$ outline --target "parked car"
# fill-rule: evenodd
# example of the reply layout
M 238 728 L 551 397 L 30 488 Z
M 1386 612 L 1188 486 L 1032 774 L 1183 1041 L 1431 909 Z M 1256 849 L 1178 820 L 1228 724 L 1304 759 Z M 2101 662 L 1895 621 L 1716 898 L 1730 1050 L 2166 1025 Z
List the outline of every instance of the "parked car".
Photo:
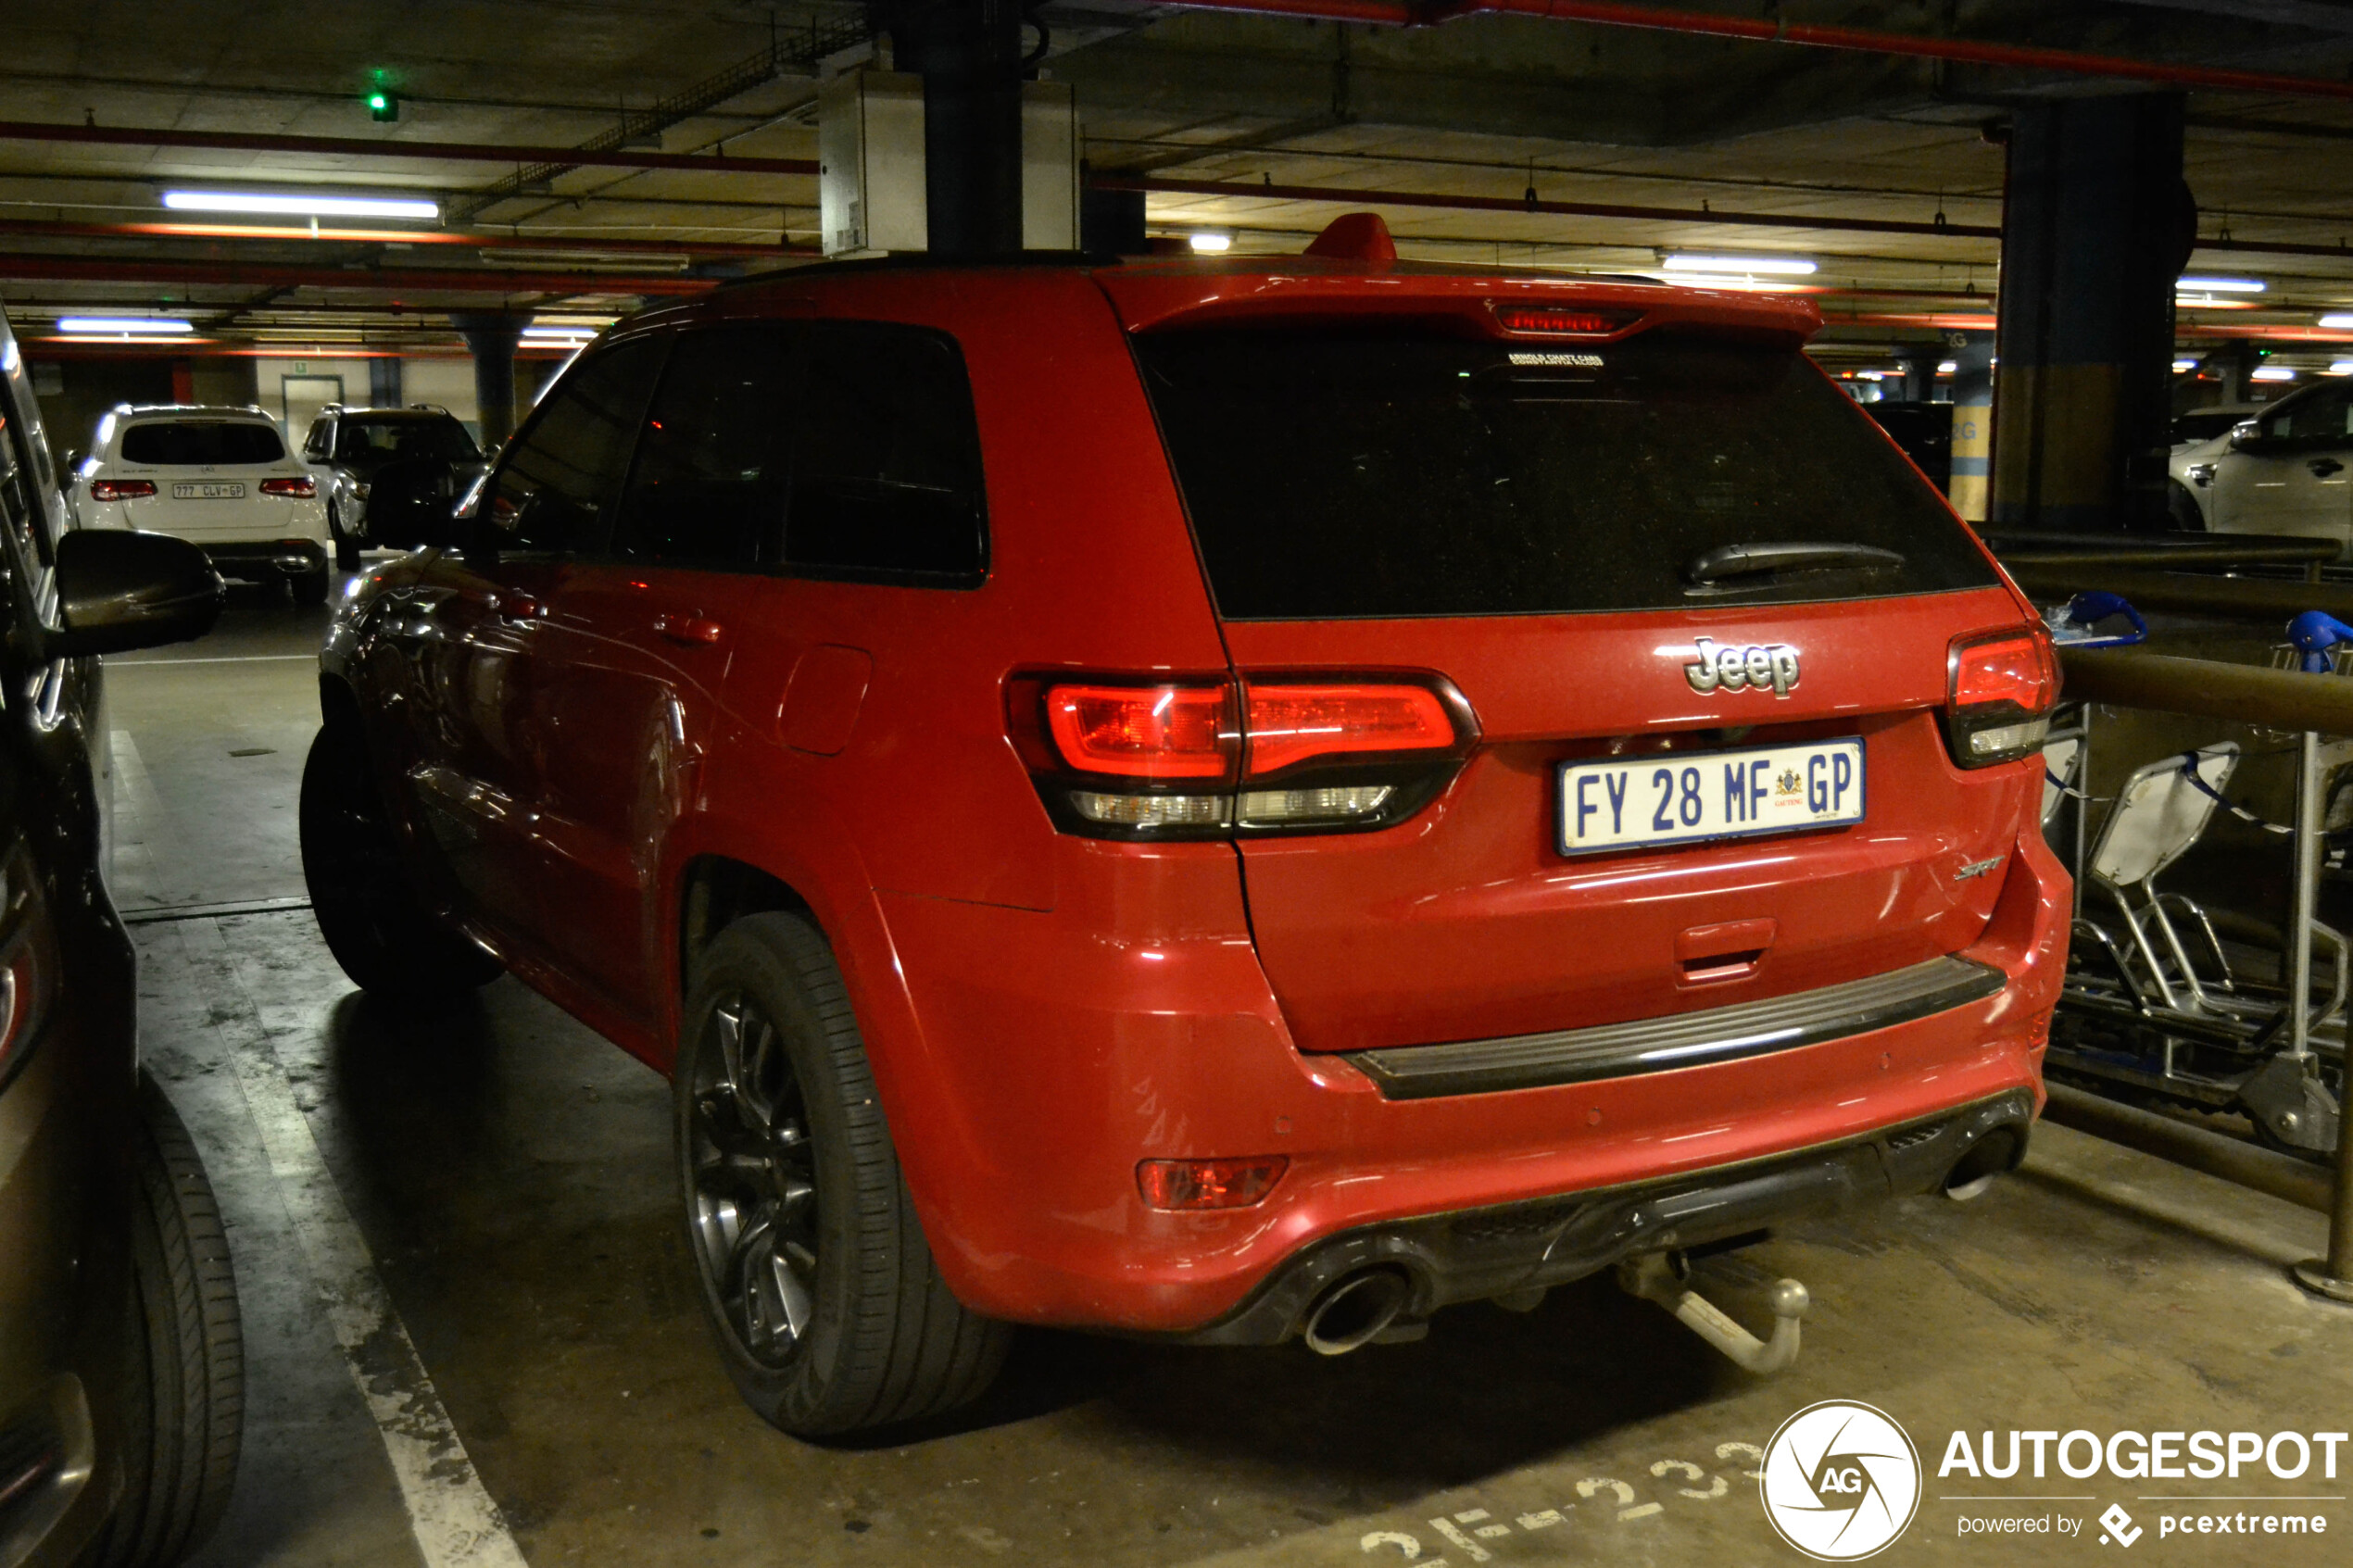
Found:
M 480 472 L 483 456 L 462 423 L 440 406 L 419 404 L 404 408 L 349 408 L 328 404 L 308 430 L 302 455 L 321 482 L 337 566 L 353 571 L 361 565 L 361 553 L 371 542 L 368 528 L 368 502 L 373 479 L 388 465 L 422 463 L 444 476 L 448 493 L 460 493 Z
M 323 604 L 329 589 L 326 508 L 314 475 L 286 446 L 273 420 L 254 408 L 123 405 L 103 416 L 94 434 L 91 452 L 76 470 L 70 495 L 81 527 L 133 528 L 172 534 L 196 544 L 225 576 L 271 585 L 283 580 L 297 604 Z
M 2316 536 L 2336 540 L 2344 549 L 2339 559 L 2353 559 L 2353 380 L 2333 379 L 2307 387 L 2208 441 L 2175 449 L 2170 462 L 2171 506 L 2178 524 L 2214 532 Z
M 167 1568 L 201 1544 L 226 1504 L 236 1469 L 242 1403 L 242 1352 L 235 1289 L 221 1224 L 196 1148 L 163 1093 L 139 1066 L 132 949 L 106 888 L 107 733 L 98 655 L 179 640 L 205 632 L 220 611 L 223 584 L 195 546 L 167 536 L 122 530 L 69 531 L 34 401 L 6 323 L 0 328 L 0 597 L 7 624 L 0 644 L 0 1563 L 90 1563 L 110 1568 Z
M 721 1356 L 751 1406 L 793 1433 L 839 1432 L 948 1410 L 988 1384 L 1013 1323 L 1065 1324 L 1222 1346 L 1406 1338 L 1447 1303 L 1535 1296 L 1623 1260 L 1725 1240 L 1853 1201 L 1982 1185 L 2022 1157 L 2064 959 L 2070 886 L 2036 827 L 2054 660 L 2035 611 L 1896 448 L 1799 351 L 1819 319 L 1806 301 L 1388 266 L 1374 246 L 1294 258 L 1004 268 L 854 264 L 735 283 L 617 327 L 563 373 L 466 502 L 340 606 L 321 656 L 322 725 L 303 778 L 302 849 L 320 928 L 352 980 L 408 1005 L 510 972 L 673 1079 L 680 1214 Z

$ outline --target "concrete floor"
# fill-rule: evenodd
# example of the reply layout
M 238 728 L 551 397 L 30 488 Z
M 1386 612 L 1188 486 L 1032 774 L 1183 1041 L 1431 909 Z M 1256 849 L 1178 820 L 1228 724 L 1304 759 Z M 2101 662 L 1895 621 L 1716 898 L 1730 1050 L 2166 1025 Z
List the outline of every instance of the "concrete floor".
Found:
M 2283 1271 L 2321 1246 L 2320 1217 L 2055 1127 L 2040 1130 L 2026 1171 L 1970 1206 L 1919 1199 L 1701 1264 L 1707 1288 L 1753 1324 L 1772 1278 L 1805 1280 L 1816 1303 L 1796 1368 L 1771 1379 L 1740 1374 L 1657 1311 L 1594 1280 L 1519 1316 L 1480 1304 L 1440 1316 L 1427 1340 L 1325 1362 L 1302 1350 L 1202 1351 L 1032 1332 L 988 1403 L 943 1430 L 820 1447 L 780 1436 L 740 1407 L 706 1340 L 670 1210 L 666 1088 L 653 1074 L 510 980 L 458 1017 L 418 1025 L 357 997 L 330 960 L 305 909 L 294 841 L 296 779 L 315 719 L 312 649 L 325 615 L 241 598 L 206 643 L 110 661 L 121 784 L 118 898 L 137 924 L 145 1051 L 196 1129 L 230 1218 L 249 1339 L 251 1418 L 238 1497 L 205 1567 L 554 1563 L 1327 1567 L 1354 1562 L 1742 1564 L 1802 1561 L 1770 1533 L 1744 1468 L 1784 1418 L 1819 1399 L 1868 1400 L 1903 1423 L 1930 1465 L 1919 1518 L 1884 1560 L 2055 1562 L 2095 1549 L 2102 1536 L 1963 1537 L 1959 1521 L 2011 1513 L 2088 1521 L 2120 1501 L 2147 1528 L 2133 1558 L 2201 1563 L 2343 1562 L 2349 1482 L 1939 1481 L 1934 1468 L 1953 1430 L 2344 1430 L 2353 1413 L 2353 1311 L 2307 1299 Z M 2285 1499 L 2329 1521 L 2323 1538 L 2158 1538 L 2153 1496 Z

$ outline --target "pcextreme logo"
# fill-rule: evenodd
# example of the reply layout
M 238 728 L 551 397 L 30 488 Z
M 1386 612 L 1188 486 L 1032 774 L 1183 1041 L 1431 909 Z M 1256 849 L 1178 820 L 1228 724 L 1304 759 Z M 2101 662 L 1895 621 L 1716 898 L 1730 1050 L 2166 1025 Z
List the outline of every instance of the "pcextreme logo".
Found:
M 1761 1499 L 1769 1522 L 1785 1541 L 1803 1554 L 1823 1562 L 1846 1562 L 1871 1557 L 1901 1537 L 1916 1514 L 1922 1490 L 1922 1464 L 1910 1437 L 1897 1423 L 1873 1406 L 1831 1399 L 1809 1406 L 1793 1414 L 1776 1431 L 1767 1447 L 1760 1480 Z

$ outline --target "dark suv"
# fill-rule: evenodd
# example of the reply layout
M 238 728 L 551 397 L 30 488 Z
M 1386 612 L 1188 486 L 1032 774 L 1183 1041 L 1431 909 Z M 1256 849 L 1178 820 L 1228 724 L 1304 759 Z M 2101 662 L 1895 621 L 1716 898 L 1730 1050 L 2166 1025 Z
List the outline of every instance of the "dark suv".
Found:
M 337 566 L 346 571 L 359 569 L 363 550 L 371 545 L 370 499 L 376 481 L 396 465 L 438 478 L 443 495 L 459 492 L 480 472 L 481 454 L 467 428 L 444 408 L 422 403 L 405 408 L 350 408 L 330 403 L 315 420 L 303 444 L 302 458 L 318 473 Z
M 2033 610 L 1899 451 L 1799 351 L 1818 319 L 1807 302 L 1398 266 L 1364 227 L 1298 259 L 972 268 L 852 263 L 753 280 L 618 326 L 554 385 L 439 543 L 374 572 L 332 628 L 301 822 L 319 922 L 352 978 L 399 997 L 512 972 L 673 1079 L 680 1205 L 721 1350 L 745 1396 L 788 1430 L 837 1431 L 945 1409 L 986 1384 L 1013 1322 L 1334 1350 L 1404 1334 L 1448 1302 L 1508 1296 L 1872 1197 L 1975 1186 L 2022 1155 L 2063 959 L 2070 884 L 2035 827 L 2054 662 Z
M 239 1455 L 243 1354 L 234 1285 L 221 1224 L 194 1142 L 139 1061 L 132 948 L 105 886 L 108 777 L 100 654 L 182 640 L 209 629 L 225 589 L 199 547 L 182 539 L 120 528 L 69 530 L 15 340 L 0 324 L 0 1563 L 90 1563 L 104 1568 L 169 1568 L 203 1540 L 227 1502 Z

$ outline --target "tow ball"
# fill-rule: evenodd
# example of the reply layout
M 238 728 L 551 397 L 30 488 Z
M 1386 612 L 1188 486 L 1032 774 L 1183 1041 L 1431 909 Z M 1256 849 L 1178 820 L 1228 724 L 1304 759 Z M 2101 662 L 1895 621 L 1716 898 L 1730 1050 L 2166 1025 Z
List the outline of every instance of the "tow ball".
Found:
M 1689 1262 L 1680 1251 L 1645 1253 L 1622 1261 L 1617 1267 L 1617 1282 L 1627 1292 L 1660 1306 L 1714 1348 L 1745 1370 L 1761 1374 L 1780 1371 L 1793 1362 L 1800 1348 L 1801 1321 L 1811 1304 L 1808 1290 L 1800 1281 L 1783 1278 L 1772 1286 L 1768 1298 L 1776 1320 L 1768 1341 L 1762 1342 L 1718 1307 L 1689 1287 Z

